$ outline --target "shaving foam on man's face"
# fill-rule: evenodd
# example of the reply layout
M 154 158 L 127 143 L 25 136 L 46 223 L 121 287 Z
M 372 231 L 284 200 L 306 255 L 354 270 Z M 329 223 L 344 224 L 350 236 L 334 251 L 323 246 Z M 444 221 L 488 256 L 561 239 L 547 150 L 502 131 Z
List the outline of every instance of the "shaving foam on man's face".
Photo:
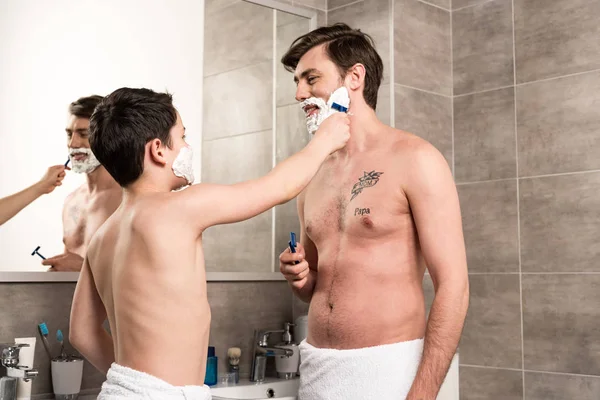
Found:
M 300 103 L 300 105 L 305 112 L 307 129 L 310 137 L 317 131 L 321 123 L 329 116 L 337 110 L 331 108 L 333 101 L 347 108 L 349 107 L 349 97 L 347 89 L 343 86 L 331 93 L 327 102 L 320 98 L 314 97 L 309 98 Z
M 88 174 L 92 172 L 101 165 L 95 156 L 89 148 L 69 148 L 69 157 L 71 161 L 71 170 L 76 173 L 81 173 Z
M 188 185 L 192 185 L 194 181 L 193 168 L 193 152 L 191 146 L 186 146 L 181 148 L 176 158 L 173 163 L 172 168 L 173 172 L 175 176 L 180 177 L 186 179 Z

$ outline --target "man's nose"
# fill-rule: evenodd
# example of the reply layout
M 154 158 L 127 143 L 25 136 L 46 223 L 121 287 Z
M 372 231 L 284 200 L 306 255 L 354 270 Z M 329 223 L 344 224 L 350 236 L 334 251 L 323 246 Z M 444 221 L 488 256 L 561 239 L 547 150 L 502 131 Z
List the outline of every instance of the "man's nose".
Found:
M 306 85 L 300 84 L 299 84 L 296 91 L 295 98 L 298 102 L 301 102 L 311 97 L 310 92 L 307 90 Z
M 70 148 L 80 148 L 82 143 L 82 141 L 78 134 L 73 134 L 69 140 L 68 144 Z

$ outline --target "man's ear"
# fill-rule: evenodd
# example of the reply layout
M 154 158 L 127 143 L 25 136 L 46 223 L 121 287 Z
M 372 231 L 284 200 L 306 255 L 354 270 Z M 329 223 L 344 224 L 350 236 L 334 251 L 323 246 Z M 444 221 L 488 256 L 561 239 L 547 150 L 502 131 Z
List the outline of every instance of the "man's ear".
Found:
M 355 91 L 364 86 L 364 82 L 366 74 L 366 70 L 363 64 L 357 63 L 348 70 L 345 79 L 345 83 L 347 87 L 351 90 Z
M 152 161 L 163 166 L 167 164 L 167 161 L 165 151 L 165 147 L 162 143 L 160 139 L 156 138 L 147 143 L 149 152 L 149 156 Z

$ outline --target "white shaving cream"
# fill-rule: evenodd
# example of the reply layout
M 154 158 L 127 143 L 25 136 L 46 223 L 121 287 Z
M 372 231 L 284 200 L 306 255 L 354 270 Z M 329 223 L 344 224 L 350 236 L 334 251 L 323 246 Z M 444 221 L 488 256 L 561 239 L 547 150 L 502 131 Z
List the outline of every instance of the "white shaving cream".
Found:
M 71 162 L 71 170 L 76 173 L 81 173 L 88 174 L 92 172 L 101 165 L 101 164 L 89 148 L 69 148 L 69 155 Z M 78 161 L 74 157 L 75 154 L 85 154 L 86 158 Z
M 193 161 L 193 152 L 191 146 L 186 146 L 181 149 L 173 163 L 172 168 L 174 174 L 178 177 L 185 178 L 189 186 L 194 182 L 193 167 L 192 169 Z
M 318 107 L 318 112 L 312 115 L 306 117 L 306 122 L 308 133 L 311 138 L 325 119 L 331 115 L 339 111 L 331 107 L 334 102 L 346 108 L 349 108 L 350 99 L 349 98 L 349 94 L 346 88 L 342 86 L 332 93 L 327 103 L 322 98 L 312 97 L 299 104 L 303 110 L 306 106 L 313 105 Z

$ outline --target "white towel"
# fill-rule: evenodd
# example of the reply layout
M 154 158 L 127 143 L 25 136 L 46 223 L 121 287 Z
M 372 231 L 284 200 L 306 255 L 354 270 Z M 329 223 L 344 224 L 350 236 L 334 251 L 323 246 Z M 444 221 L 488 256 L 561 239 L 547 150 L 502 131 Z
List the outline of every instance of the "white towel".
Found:
M 404 400 L 409 392 L 420 363 L 423 349 L 423 338 L 409 341 L 386 345 L 349 350 L 323 349 L 317 348 L 304 341 L 299 345 L 301 354 L 299 400 Z
M 99 400 L 139 399 L 150 400 L 177 400 L 181 399 L 190 400 L 211 400 L 211 394 L 208 386 L 188 386 L 176 387 L 164 381 L 149 374 L 113 363 L 107 375 L 107 379 L 102 386 L 102 389 L 98 397 Z

